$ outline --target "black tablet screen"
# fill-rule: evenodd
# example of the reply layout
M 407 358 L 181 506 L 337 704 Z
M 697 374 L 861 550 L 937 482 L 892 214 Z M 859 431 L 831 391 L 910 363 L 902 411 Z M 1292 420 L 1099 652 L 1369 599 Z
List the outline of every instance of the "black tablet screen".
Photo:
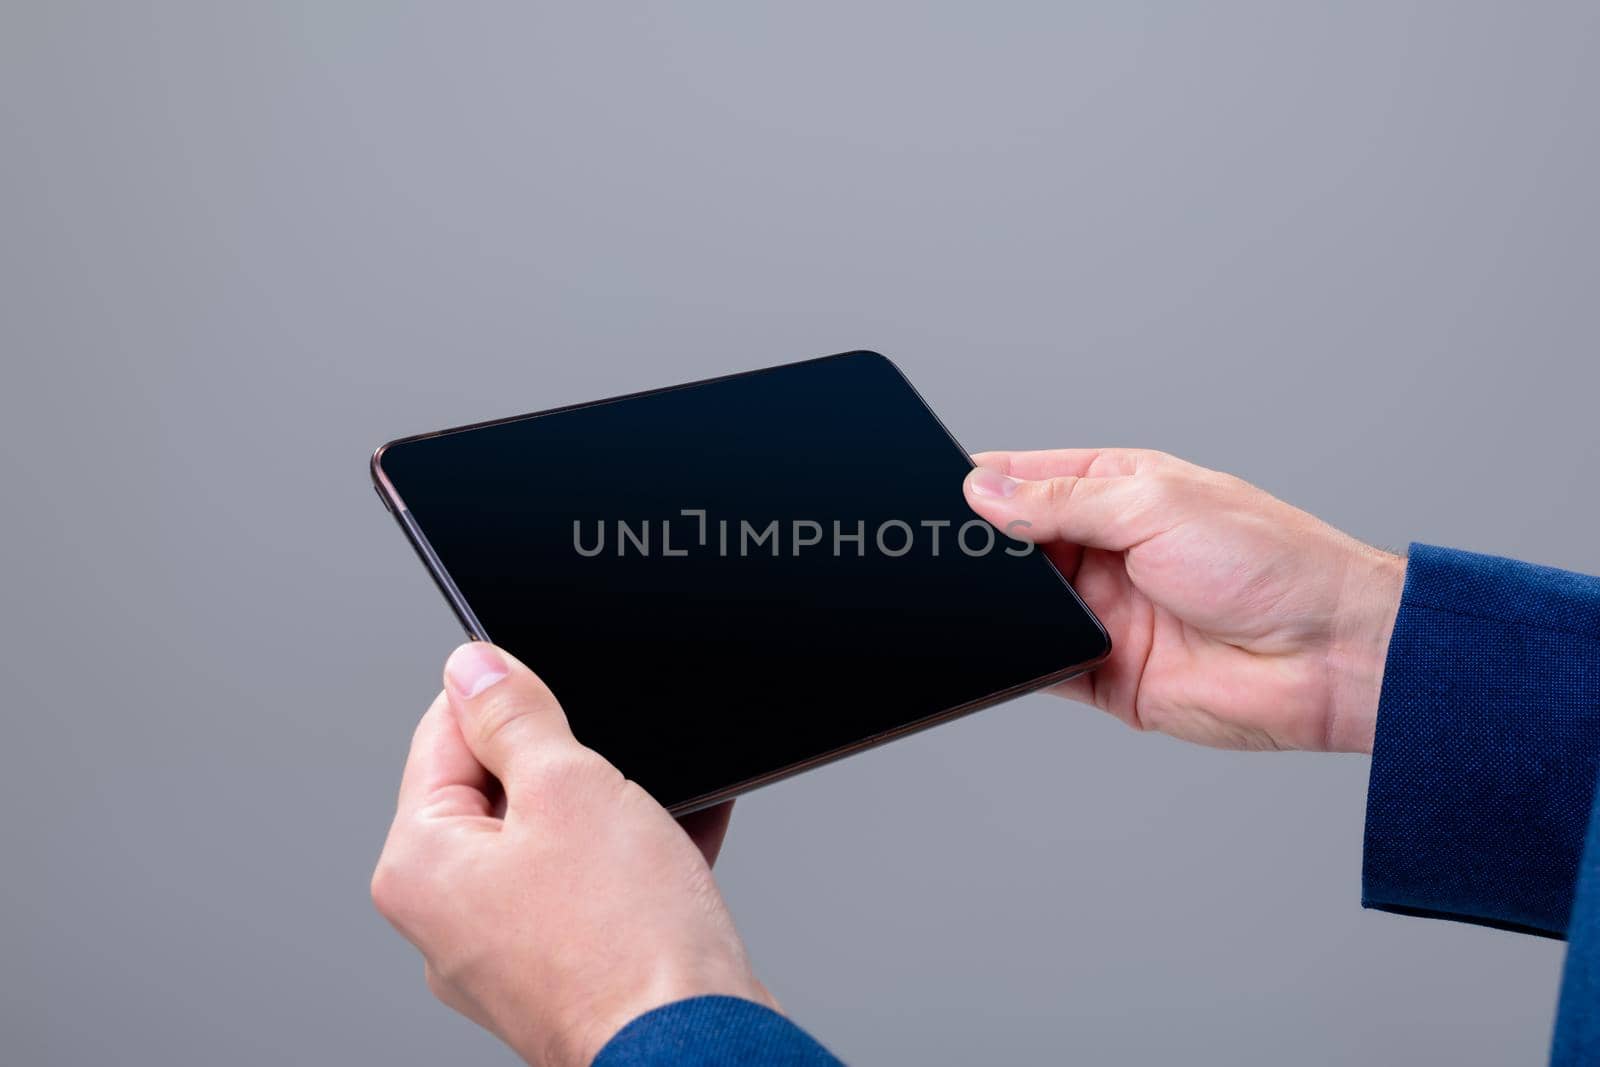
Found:
M 1105 633 L 1044 556 L 976 519 L 961 495 L 970 461 L 892 363 L 873 353 L 852 353 L 392 443 L 375 460 L 483 633 L 538 671 L 558 696 L 577 735 L 669 807 L 684 807 L 1083 666 L 1106 652 Z

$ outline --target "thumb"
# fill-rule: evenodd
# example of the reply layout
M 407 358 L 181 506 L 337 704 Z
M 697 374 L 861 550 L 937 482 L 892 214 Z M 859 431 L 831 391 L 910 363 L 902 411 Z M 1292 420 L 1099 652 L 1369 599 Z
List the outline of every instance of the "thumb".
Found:
M 553 746 L 577 745 L 564 714 L 551 691 L 531 670 L 504 651 L 486 642 L 472 641 L 457 648 L 447 660 L 444 670 L 446 694 L 459 719 L 462 735 L 477 760 L 503 783 L 516 777 L 517 768 Z
M 1060 541 L 1110 551 L 1124 551 L 1158 532 L 1151 524 L 1151 512 L 1139 475 L 1100 477 L 1065 476 L 1034 480 L 1018 479 L 987 467 L 977 467 L 969 473 L 964 484 L 965 498 L 976 513 L 1014 539 L 1043 543 Z

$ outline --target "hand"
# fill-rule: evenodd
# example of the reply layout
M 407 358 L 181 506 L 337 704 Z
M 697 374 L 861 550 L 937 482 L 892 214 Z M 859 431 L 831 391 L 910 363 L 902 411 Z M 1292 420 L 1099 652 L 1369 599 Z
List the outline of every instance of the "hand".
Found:
M 425 956 L 427 984 L 440 1000 L 496 1034 L 531 1064 L 586 1065 L 621 1027 L 643 1012 L 686 997 L 722 993 L 777 1007 L 754 973 L 709 869 L 727 824 L 726 806 L 687 819 L 697 841 L 644 791 L 574 738 L 554 696 L 528 668 L 487 643 L 471 643 L 455 650 L 445 667 L 445 689 L 421 719 L 402 779 L 396 816 L 371 884 L 377 909 Z
M 970 507 L 999 529 L 1019 519 L 1032 525 L 1012 529 L 1013 536 L 1040 543 L 1108 629 L 1114 650 L 1104 667 L 1060 687 L 1065 694 L 1111 712 L 1135 728 L 1157 730 L 1185 740 L 1226 748 L 1371 751 L 1385 657 L 1404 583 L 1404 559 L 1366 545 L 1241 480 L 1157 452 L 1121 449 L 981 453 L 964 486 Z

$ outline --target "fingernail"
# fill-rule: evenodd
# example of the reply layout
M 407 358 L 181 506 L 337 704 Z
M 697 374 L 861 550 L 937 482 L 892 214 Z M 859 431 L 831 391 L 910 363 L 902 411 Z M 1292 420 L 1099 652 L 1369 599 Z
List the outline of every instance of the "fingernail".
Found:
M 453 652 L 445 664 L 445 676 L 451 687 L 463 698 L 472 699 L 507 676 L 509 672 L 503 658 L 495 647 L 483 641 L 474 641 L 462 645 Z
M 977 466 L 967 478 L 975 495 L 994 497 L 1008 498 L 1014 495 L 1020 480 L 1005 475 L 993 469 Z

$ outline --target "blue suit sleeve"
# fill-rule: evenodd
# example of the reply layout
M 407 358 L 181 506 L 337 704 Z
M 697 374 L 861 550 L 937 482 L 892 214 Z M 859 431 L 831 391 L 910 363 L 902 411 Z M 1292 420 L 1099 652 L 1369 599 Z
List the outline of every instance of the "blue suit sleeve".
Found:
M 1472 922 L 1559 937 L 1567 933 L 1600 758 L 1600 579 L 1503 559 L 1413 544 L 1400 608 L 1386 663 L 1370 779 L 1364 853 L 1363 904 L 1372 908 Z
M 840 1067 L 840 1062 L 810 1036 L 777 1012 L 743 999 L 724 996 L 703 996 L 669 1004 L 634 1019 L 603 1046 L 592 1067 L 829 1067 Z
M 1600 959 L 1600 803 L 1596 803 L 1592 814 L 1587 845 L 1579 875 L 1573 912 L 1568 928 L 1568 944 L 1551 1059 L 1551 1067 L 1576 1067 L 1581 1064 L 1600 1064 Z

